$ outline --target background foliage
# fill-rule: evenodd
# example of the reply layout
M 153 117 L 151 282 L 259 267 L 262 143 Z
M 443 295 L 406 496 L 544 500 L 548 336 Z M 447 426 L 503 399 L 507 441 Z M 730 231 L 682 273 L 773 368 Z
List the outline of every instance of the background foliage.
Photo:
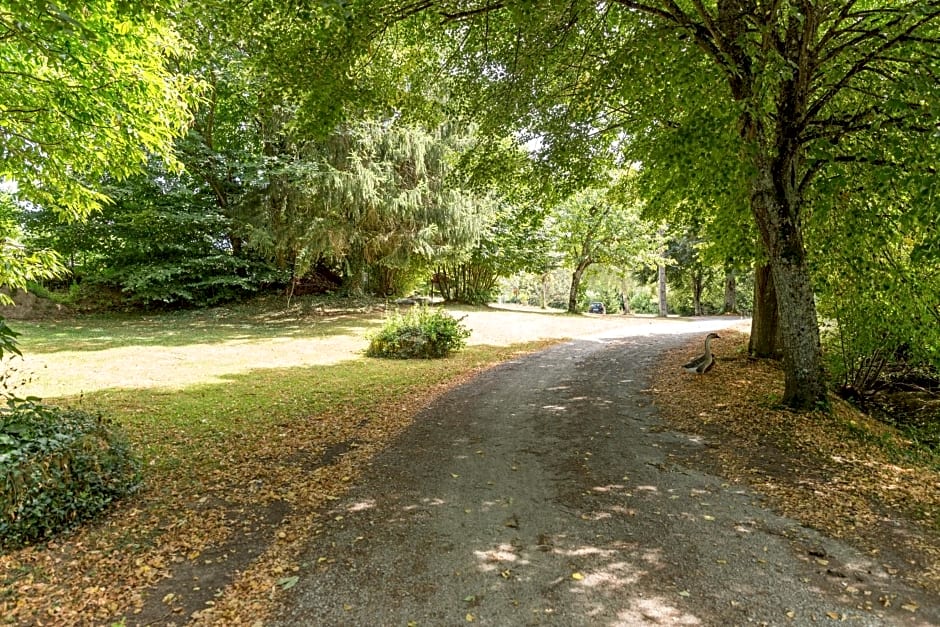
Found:
M 705 23 L 716 7 L 654 2 L 485 3 L 356 1 L 284 7 L 266 1 L 186 3 L 156 0 L 138 5 L 104 3 L 12 4 L 2 23 L 10 43 L 9 76 L 22 76 L 22 88 L 6 90 L 2 125 L 14 139 L 3 161 L 6 185 L 2 277 L 10 287 L 42 281 L 101 296 L 120 307 L 204 306 L 269 290 L 333 289 L 349 294 L 399 295 L 430 288 L 449 299 L 481 304 L 494 298 L 501 282 L 531 283 L 526 302 L 545 304 L 555 270 L 568 272 L 568 307 L 574 312 L 593 299 L 624 300 L 644 312 L 654 297 L 642 268 L 666 265 L 670 310 L 690 314 L 723 312 L 722 288 L 737 276 L 736 301 L 752 300 L 750 272 L 770 262 L 752 207 L 761 148 L 741 133 L 747 126 L 770 147 L 775 141 L 773 120 L 794 124 L 794 214 L 822 324 L 831 368 L 841 386 L 871 388 L 877 371 L 937 367 L 937 176 L 937 61 L 931 50 L 940 39 L 936 6 L 911 0 L 902 16 L 883 2 L 857 12 L 852 3 L 836 3 L 840 10 L 782 5 L 750 19 L 763 30 L 738 32 L 744 45 L 722 60 L 708 55 L 711 38 L 734 39 L 730 19 L 696 31 L 676 22 Z M 810 42 L 819 55 L 796 58 L 784 42 L 801 38 L 799 15 L 828 37 Z M 785 86 L 808 75 L 806 119 L 789 118 Z M 589 216 L 591 193 L 609 200 L 598 221 Z M 94 210 L 86 223 L 58 221 Z M 73 274 L 60 283 L 49 281 L 65 267 Z M 857 32 L 853 46 L 842 45 L 848 32 Z M 620 274 L 610 281 L 595 266 Z

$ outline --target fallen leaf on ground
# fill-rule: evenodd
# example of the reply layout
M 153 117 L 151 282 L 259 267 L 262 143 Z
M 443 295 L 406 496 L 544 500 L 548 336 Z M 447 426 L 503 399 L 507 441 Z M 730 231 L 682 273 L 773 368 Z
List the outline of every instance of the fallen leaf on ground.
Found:
M 897 461 L 911 446 L 891 427 L 868 417 L 840 399 L 832 397 L 832 412 L 793 413 L 779 408 L 784 376 L 778 361 L 747 359 L 748 334 L 728 329 L 717 354 L 723 368 L 710 371 L 707 377 L 685 378 L 681 369 L 686 350 L 671 351 L 658 365 L 651 389 L 666 427 L 703 438 L 709 446 L 687 453 L 683 461 L 727 478 L 729 485 L 746 483 L 765 497 L 765 502 L 780 513 L 873 555 L 899 553 L 905 567 L 893 572 L 912 585 L 940 594 L 940 507 L 939 472 L 927 462 Z M 826 549 L 811 547 L 806 550 L 822 566 L 828 565 Z M 885 532 L 884 521 L 903 528 L 903 533 Z M 707 424 L 697 413 L 709 411 Z
M 299 576 L 291 576 L 280 579 L 277 583 L 283 590 L 287 590 L 293 587 L 297 584 L 299 580 Z

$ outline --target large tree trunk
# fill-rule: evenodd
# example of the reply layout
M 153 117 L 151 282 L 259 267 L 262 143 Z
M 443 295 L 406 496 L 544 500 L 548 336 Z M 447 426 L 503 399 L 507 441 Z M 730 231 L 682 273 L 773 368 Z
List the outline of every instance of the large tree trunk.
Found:
M 785 378 L 784 404 L 795 409 L 806 410 L 828 404 L 826 382 L 814 296 L 805 259 L 796 260 L 782 257 L 772 260 L 771 265 L 776 289 L 780 321 L 779 327 L 783 337 Z
M 697 268 L 692 271 L 691 278 L 693 302 L 693 312 L 695 316 L 701 316 L 705 314 L 702 306 L 702 296 L 704 289 L 704 277 L 701 268 Z
M 456 266 L 445 266 L 437 266 L 433 279 L 443 300 L 450 301 L 454 299 L 454 288 L 452 283 L 451 276 L 456 274 Z
M 349 252 L 346 257 L 345 266 L 344 287 L 347 294 L 351 296 L 360 297 L 364 295 L 366 283 L 368 279 L 367 266 L 361 247 L 355 246 Z
M 578 293 L 581 281 L 585 270 L 590 264 L 590 262 L 580 262 L 572 274 L 572 279 L 569 294 L 568 309 L 566 310 L 570 313 L 578 313 Z
M 754 306 L 749 344 L 749 354 L 755 357 L 764 358 L 780 358 L 783 347 L 777 342 L 780 337 L 779 331 L 779 319 L 775 289 L 771 270 L 769 264 L 763 264 L 755 269 Z
M 815 41 L 819 14 L 811 11 L 802 13 L 802 19 L 789 21 L 782 60 L 790 62 L 789 73 L 761 76 L 768 71 L 766 60 L 781 50 L 761 50 L 756 55 L 746 34 L 752 26 L 748 21 L 755 5 L 744 0 L 719 0 L 717 4 L 718 22 L 721 26 L 721 44 L 715 48 L 716 57 L 729 70 L 727 75 L 733 98 L 743 105 L 740 121 L 740 131 L 753 165 L 753 175 L 750 186 L 750 205 L 767 255 L 775 289 L 779 322 L 783 335 L 785 381 L 784 404 L 796 410 L 808 410 L 827 402 L 826 385 L 814 298 L 801 230 L 800 213 L 803 201 L 800 188 L 805 172 L 804 137 L 806 115 L 814 78 L 809 41 Z M 775 93 L 768 98 L 768 84 Z
M 751 205 L 768 257 L 776 295 L 779 323 L 783 338 L 785 381 L 783 404 L 798 410 L 808 410 L 827 403 L 826 383 L 814 295 L 802 237 L 799 215 L 801 200 L 798 192 L 797 155 L 788 150 L 788 135 L 778 131 L 776 144 L 767 153 L 761 150 L 755 160 L 756 173 L 752 188 Z M 765 157 L 769 152 L 774 158 Z
M 626 278 L 622 276 L 621 281 L 620 301 L 622 313 L 625 315 L 630 313 L 630 305 L 629 300 L 626 295 L 628 294 L 628 287 Z
M 540 308 L 543 309 L 547 309 L 547 302 L 548 284 L 550 273 L 546 272 L 541 275 Z

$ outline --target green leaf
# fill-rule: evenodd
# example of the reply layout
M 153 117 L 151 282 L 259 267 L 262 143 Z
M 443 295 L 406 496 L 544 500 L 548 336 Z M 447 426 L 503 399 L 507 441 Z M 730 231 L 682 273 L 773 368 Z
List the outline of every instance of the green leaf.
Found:
M 289 590 L 297 584 L 299 580 L 299 576 L 294 575 L 294 576 L 285 577 L 278 580 L 277 583 L 283 590 Z

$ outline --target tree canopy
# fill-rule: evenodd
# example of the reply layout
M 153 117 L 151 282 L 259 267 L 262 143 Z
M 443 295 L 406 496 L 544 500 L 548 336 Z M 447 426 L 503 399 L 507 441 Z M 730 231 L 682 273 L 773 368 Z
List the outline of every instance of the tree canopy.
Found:
M 583 189 L 560 202 L 551 212 L 552 238 L 572 269 L 572 277 L 567 310 L 573 313 L 577 311 L 582 280 L 585 270 L 593 264 L 601 263 L 619 266 L 640 266 L 643 262 L 650 263 L 655 249 L 655 228 L 640 218 L 642 204 L 634 191 L 632 171 L 618 173 L 608 186 Z
M 0 63 L 0 133 L 4 144 L 0 156 L 0 179 L 15 186 L 18 199 L 55 210 L 68 218 L 85 216 L 105 199 L 99 185 L 103 178 L 122 179 L 142 170 L 151 154 L 173 160 L 175 138 L 185 130 L 197 92 L 195 80 L 174 70 L 173 63 L 188 49 L 169 21 L 176 1 L 138 3 L 97 1 L 26 2 L 13 0 L 0 5 L 0 37 L 4 47 Z
M 774 283 L 784 343 L 787 405 L 805 410 L 827 401 L 806 227 L 818 203 L 852 184 L 839 176 L 839 164 L 851 162 L 862 168 L 904 168 L 920 183 L 915 193 L 920 202 L 908 211 L 935 215 L 937 194 L 930 156 L 940 113 L 935 49 L 940 40 L 940 7 L 927 0 L 910 0 L 900 3 L 808 0 L 768 3 L 727 0 L 688 3 L 671 0 L 592 2 L 455 2 L 449 1 L 399 2 L 380 10 L 373 2 L 345 6 L 368 23 L 349 31 L 352 42 L 357 32 L 383 32 L 381 23 L 435 15 L 458 43 L 451 58 L 453 76 L 465 79 L 488 104 L 489 120 L 542 137 L 555 166 L 581 173 L 596 172 L 599 154 L 612 144 L 622 145 L 624 154 L 643 161 L 644 152 L 630 152 L 633 135 L 648 134 L 648 140 L 683 139 L 672 148 L 688 162 L 691 180 L 717 170 L 706 163 L 717 145 L 719 159 L 735 155 L 728 181 L 742 186 Z M 694 125 L 708 111 L 723 112 L 703 126 Z

